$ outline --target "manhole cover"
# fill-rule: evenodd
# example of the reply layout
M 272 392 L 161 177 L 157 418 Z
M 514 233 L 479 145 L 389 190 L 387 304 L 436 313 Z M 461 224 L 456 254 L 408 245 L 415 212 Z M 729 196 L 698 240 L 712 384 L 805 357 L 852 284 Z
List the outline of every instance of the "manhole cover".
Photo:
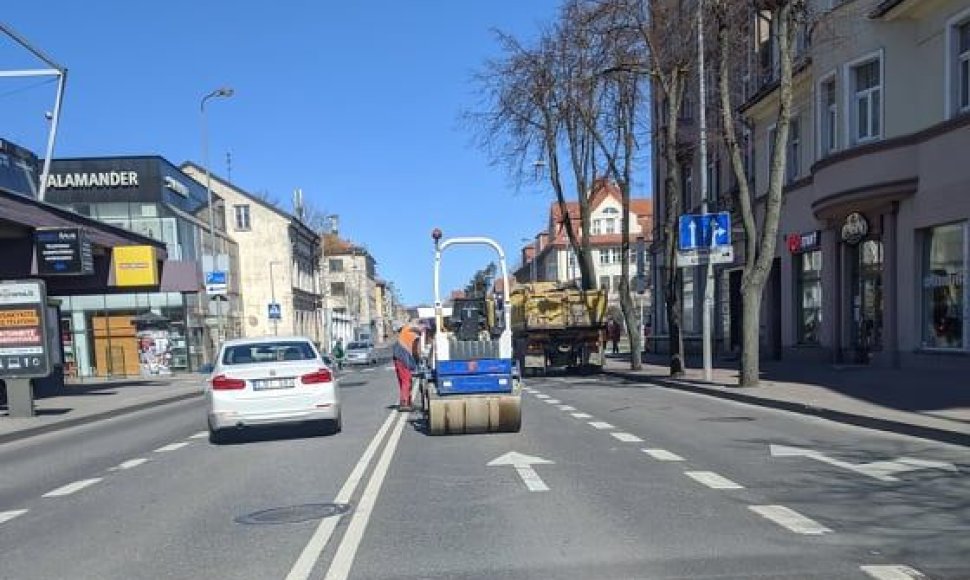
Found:
M 266 525 L 300 523 L 341 515 L 348 512 L 351 506 L 347 504 L 323 503 L 321 504 L 306 504 L 268 509 L 237 517 L 234 521 L 241 524 L 254 525 Z
M 724 417 L 711 417 L 701 418 L 700 421 L 715 422 L 731 423 L 736 422 L 742 422 L 753 421 L 756 419 L 754 417 L 744 416 L 728 416 Z

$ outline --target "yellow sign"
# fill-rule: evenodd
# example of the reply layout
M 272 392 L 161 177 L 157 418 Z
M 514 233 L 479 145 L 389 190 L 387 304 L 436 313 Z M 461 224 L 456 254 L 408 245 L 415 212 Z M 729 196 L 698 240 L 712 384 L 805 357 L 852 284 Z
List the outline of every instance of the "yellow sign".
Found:
M 152 246 L 118 246 L 113 249 L 113 263 L 115 286 L 121 287 L 142 286 L 155 286 L 159 284 L 159 276 L 157 262 L 156 248 Z
M 27 310 L 16 310 L 0 311 L 0 327 L 8 328 L 13 327 L 39 326 L 40 322 L 36 310 L 32 309 Z

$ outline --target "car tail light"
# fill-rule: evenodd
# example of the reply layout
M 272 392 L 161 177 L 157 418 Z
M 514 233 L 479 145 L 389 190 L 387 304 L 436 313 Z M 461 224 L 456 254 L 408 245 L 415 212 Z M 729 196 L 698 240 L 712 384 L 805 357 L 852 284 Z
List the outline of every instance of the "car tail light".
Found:
M 331 382 L 333 378 L 331 371 L 325 368 L 321 368 L 315 372 L 301 376 L 301 380 L 303 384 L 315 384 Z
M 211 380 L 213 390 L 237 390 L 244 389 L 246 384 L 245 380 L 227 377 L 226 375 L 218 375 Z

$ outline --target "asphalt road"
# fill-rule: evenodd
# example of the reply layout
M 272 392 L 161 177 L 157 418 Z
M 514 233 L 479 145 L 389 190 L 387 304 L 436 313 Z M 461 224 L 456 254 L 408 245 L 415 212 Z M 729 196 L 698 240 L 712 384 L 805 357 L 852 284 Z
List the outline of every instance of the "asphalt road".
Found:
M 0 446 L 0 578 L 254 578 L 382 579 L 387 578 L 910 578 L 970 578 L 970 450 L 605 377 L 532 379 L 527 382 L 522 433 L 428 438 L 415 418 L 396 412 L 393 372 L 384 367 L 343 373 L 344 431 L 332 437 L 307 429 L 259 430 L 222 447 L 208 444 L 201 401 L 187 401 Z

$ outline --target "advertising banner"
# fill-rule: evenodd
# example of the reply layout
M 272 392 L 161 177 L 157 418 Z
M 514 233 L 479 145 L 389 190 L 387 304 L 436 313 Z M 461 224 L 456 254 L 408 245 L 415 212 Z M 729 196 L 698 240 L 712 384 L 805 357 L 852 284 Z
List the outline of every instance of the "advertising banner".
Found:
M 0 378 L 26 378 L 45 377 L 51 373 L 50 354 L 46 337 L 46 288 L 41 280 L 0 281 Z

